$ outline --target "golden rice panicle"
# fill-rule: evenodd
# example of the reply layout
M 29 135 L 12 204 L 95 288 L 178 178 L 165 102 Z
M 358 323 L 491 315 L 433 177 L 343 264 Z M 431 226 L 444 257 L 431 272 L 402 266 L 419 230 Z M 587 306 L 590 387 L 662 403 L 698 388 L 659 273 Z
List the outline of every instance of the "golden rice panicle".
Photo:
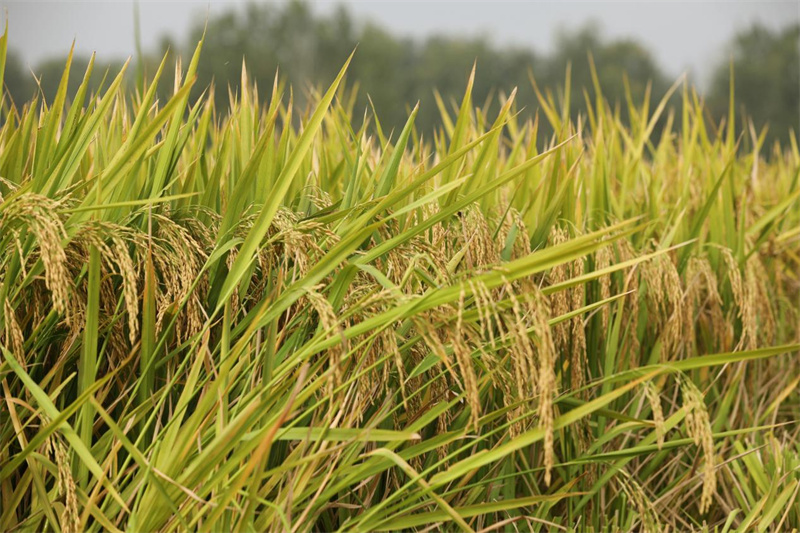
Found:
M 720 250 L 727 272 L 728 280 L 733 294 L 734 300 L 739 310 L 740 315 L 744 306 L 745 298 L 745 290 L 739 266 L 730 249 L 721 247 Z
M 463 380 L 464 389 L 470 410 L 470 426 L 477 431 L 479 427 L 479 420 L 481 410 L 477 378 L 472 361 L 471 351 L 466 343 L 467 333 L 463 319 L 466 291 L 462 282 L 459 297 L 455 329 L 450 332 L 453 351 L 459 368 L 459 372 Z
M 744 290 L 744 304 L 742 310 L 742 347 L 747 350 L 751 350 L 756 348 L 758 344 L 758 334 L 759 286 L 754 261 L 758 259 L 754 256 L 745 263 Z
M 768 274 L 758 254 L 753 254 L 748 260 L 746 266 L 746 289 L 749 306 L 756 315 L 757 326 L 756 335 L 760 336 L 761 345 L 770 345 L 774 343 L 776 335 L 776 321 L 771 302 L 770 292 L 767 286 Z M 755 346 L 759 345 L 757 338 Z
M 667 319 L 664 332 L 665 338 L 665 349 L 661 357 L 666 357 L 670 360 L 679 359 L 693 348 L 693 339 L 688 338 L 684 330 L 686 322 L 685 316 L 688 311 L 684 292 L 682 286 L 682 281 L 675 265 L 668 255 L 662 255 L 659 261 L 663 272 L 665 293 L 667 302 Z
M 512 303 L 513 327 L 509 328 L 509 333 L 516 349 L 511 358 L 513 367 L 518 380 L 522 382 L 520 389 L 520 399 L 523 399 L 529 395 L 534 393 L 537 381 L 536 371 L 537 361 L 535 350 L 527 331 L 525 312 L 519 299 L 516 295 L 512 284 L 504 277 L 504 285 L 507 293 Z
M 553 327 L 554 341 L 556 346 L 560 353 L 567 353 L 569 349 L 570 333 L 570 321 L 561 321 Z M 552 316 L 557 317 L 566 314 L 570 311 L 569 291 L 559 291 L 552 294 L 550 298 Z M 550 285 L 557 285 L 566 281 L 569 279 L 569 264 L 565 263 L 561 263 L 550 269 L 547 273 L 547 280 Z M 549 240 L 551 245 L 557 245 L 568 240 L 567 232 L 557 226 L 553 226 L 550 233 Z
M 586 337 L 583 317 L 579 315 L 571 318 L 571 343 L 570 364 L 571 386 L 575 391 L 583 386 L 587 366 L 586 345 Z M 585 287 L 582 283 L 570 289 L 571 297 L 571 310 L 580 309 L 585 303 Z M 584 275 L 584 263 L 582 259 L 577 259 L 571 263 L 571 273 L 572 277 L 578 277 Z M 607 311 L 607 306 L 603 307 Z
M 421 337 L 430 351 L 439 358 L 448 372 L 454 379 L 458 381 L 458 375 L 453 367 L 449 356 L 437 330 L 432 325 L 432 318 L 428 315 L 422 315 L 413 319 L 415 325 Z
M 645 497 L 646 492 L 636 480 L 636 479 L 623 470 L 616 478 L 619 483 L 622 490 L 635 507 L 641 524 L 641 531 L 645 533 L 657 533 L 664 531 L 658 517 L 658 513 L 649 499 Z
M 528 299 L 528 312 L 532 322 L 538 362 L 538 375 L 537 379 L 539 406 L 538 410 L 540 425 L 545 430 L 544 446 L 545 482 L 549 487 L 551 480 L 551 474 L 554 462 L 554 398 L 557 393 L 556 366 L 556 353 L 551 331 L 548 321 L 549 317 L 547 310 L 549 306 L 545 296 L 539 291 L 532 287 L 532 297 Z
M 367 404 L 371 404 L 375 397 L 374 391 L 379 388 L 386 387 L 389 382 L 389 365 L 385 364 L 379 366 L 375 366 L 379 358 L 385 354 L 383 334 L 381 334 L 368 347 L 363 356 L 363 360 L 361 366 L 370 369 L 363 378 L 356 381 L 359 397 L 364 399 Z M 356 345 L 364 341 L 364 335 L 354 340 Z
M 359 361 L 354 367 L 357 371 L 366 370 L 366 375 L 355 382 L 359 394 L 367 404 L 371 405 L 377 398 L 375 390 L 389 390 L 392 368 L 396 368 L 403 398 L 403 407 L 408 408 L 405 387 L 405 373 L 401 355 L 397 344 L 396 331 L 388 326 L 375 334 L 364 334 L 348 341 L 347 346 L 359 347 L 365 344 L 366 348 L 354 359 Z M 388 293 L 384 291 L 375 291 L 373 286 L 369 285 L 368 276 L 363 272 L 358 274 L 356 280 L 344 300 L 341 309 L 349 309 L 353 306 L 360 306 L 357 317 L 342 316 L 338 327 L 340 331 L 348 328 L 353 320 L 358 320 L 358 316 L 365 316 L 380 311 L 382 305 L 389 301 Z M 391 355 L 391 361 L 386 355 Z
M 437 402 L 447 402 L 451 399 L 450 397 L 453 393 L 450 388 L 450 384 L 447 378 L 448 374 L 443 374 L 440 379 L 431 379 L 431 393 Z M 436 430 L 438 434 L 443 434 L 450 430 L 450 425 L 454 416 L 450 409 L 445 409 L 437 416 L 436 425 Z M 437 456 L 440 461 L 445 459 L 449 455 L 450 444 L 446 442 L 442 445 L 437 447 Z
M 384 353 L 389 352 L 392 356 L 393 362 L 398 375 L 397 377 L 400 388 L 403 404 L 406 410 L 408 409 L 408 397 L 405 384 L 406 377 L 402 355 L 399 349 L 394 327 L 388 327 L 383 330 L 380 336 L 384 351 Z M 388 368 L 388 364 L 384 362 L 384 367 Z
M 202 329 L 204 311 L 196 293 L 191 293 L 207 256 L 202 242 L 179 221 L 163 215 L 154 215 L 154 220 L 158 222 L 156 237 L 153 248 L 154 261 L 161 271 L 161 282 L 167 288 L 158 297 L 157 325 L 159 330 L 165 317 L 175 303 L 187 300 L 187 304 L 180 313 L 176 328 L 180 339 L 184 339 Z M 231 314 L 236 315 L 240 305 L 238 291 L 231 301 Z M 227 259 L 233 265 L 238 248 L 233 248 Z
M 240 301 L 239 286 L 237 285 L 233 290 L 229 299 L 231 310 L 231 315 L 235 315 L 238 313 Z M 238 246 L 236 246 L 231 249 L 226 258 L 226 266 L 229 271 L 232 268 L 238 256 L 240 250 Z
M 80 261 L 73 267 L 79 272 L 84 262 L 94 248 L 98 251 L 101 259 L 100 284 L 99 289 L 100 317 L 114 317 L 117 313 L 117 303 L 120 296 L 115 276 L 118 273 L 122 279 L 122 300 L 125 305 L 125 313 L 128 319 L 128 336 L 125 335 L 125 324 L 122 320 L 112 319 L 108 325 L 107 344 L 107 353 L 113 361 L 122 360 L 138 340 L 138 292 L 136 288 L 136 275 L 132 268 L 128 269 L 124 264 L 120 265 L 120 253 L 128 255 L 126 249 L 117 250 L 122 242 L 117 233 L 124 234 L 125 228 L 114 225 L 102 224 L 92 220 L 74 240 L 81 245 L 68 248 L 71 262 Z M 85 313 L 82 311 L 75 316 L 81 316 L 80 327 L 72 328 L 81 333 L 85 323 Z M 81 298 L 72 299 L 82 306 L 86 306 L 84 293 Z M 88 292 L 88 279 L 84 277 L 81 290 Z M 116 249 L 112 250 L 106 242 L 109 238 Z M 114 240 L 120 240 L 119 244 L 114 245 Z
M 686 271 L 687 287 L 687 302 L 695 307 L 700 319 L 705 321 L 715 340 L 715 349 L 722 351 L 730 349 L 729 343 L 725 339 L 733 334 L 732 327 L 724 319 L 722 308 L 723 303 L 719 292 L 717 276 L 707 258 L 692 257 L 689 261 Z M 687 330 L 692 338 L 695 338 L 695 320 L 690 320 L 687 324 Z
M 114 258 L 123 281 L 123 293 L 128 320 L 129 333 L 129 337 L 131 344 L 135 344 L 138 334 L 138 301 L 137 278 L 135 268 L 128 252 L 126 244 L 119 237 L 115 236 L 112 239 L 114 250 Z
M 505 200 L 498 205 L 498 210 L 505 214 L 500 225 L 500 230 L 496 241 L 503 249 L 511 232 L 515 229 L 517 233 L 513 243 L 510 258 L 515 259 L 528 256 L 532 252 L 529 232 L 520 212 L 512 206 L 511 208 Z
M 518 235 L 514 243 L 515 257 L 526 257 L 532 253 L 530 234 L 521 214 L 518 210 L 511 208 L 509 213 L 513 218 L 518 230 Z
M 686 311 L 684 314 L 684 322 L 683 329 L 686 336 L 695 340 L 697 334 L 696 329 L 695 316 L 701 317 L 700 308 L 703 304 L 702 299 L 705 280 L 703 273 L 703 261 L 696 257 L 692 257 L 689 261 L 685 273 L 686 284 L 685 295 L 685 301 Z
M 4 301 L 4 309 L 3 313 L 4 319 L 4 336 L 3 340 L 4 344 L 10 347 L 11 352 L 22 367 L 26 369 L 26 364 L 24 350 L 24 339 L 22 331 L 17 321 L 15 312 L 7 297 Z
M 641 269 L 634 267 L 629 267 L 623 271 L 624 281 L 623 288 L 623 292 L 632 291 L 625 297 L 625 311 L 628 325 L 625 329 L 629 332 L 627 338 L 629 344 L 628 349 L 629 356 L 628 363 L 632 366 L 638 366 L 638 356 L 640 349 L 640 345 L 638 333 L 639 327 L 640 301 L 641 295 L 639 291 L 641 277 Z M 631 243 L 625 239 L 615 242 L 615 247 L 619 256 L 620 263 L 636 258 L 636 253 Z
M 494 306 L 494 300 L 485 285 L 479 281 L 476 283 L 472 280 L 468 280 L 468 285 L 473 295 L 476 309 L 478 312 L 481 337 L 483 339 L 488 338 L 492 348 L 496 348 L 497 344 L 497 339 L 495 333 L 495 327 L 501 323 L 495 318 L 496 311 L 492 309 Z
M 286 208 L 281 208 L 276 213 L 272 223 L 277 230 L 275 237 L 277 241 L 282 242 L 284 268 L 288 271 L 290 267 L 289 261 L 291 258 L 293 268 L 293 275 L 303 276 L 308 272 L 310 260 L 309 252 L 315 249 L 316 245 L 306 232 L 300 231 L 297 215 Z
M 432 226 L 430 230 L 430 237 L 428 240 L 433 250 L 441 250 L 449 255 L 448 238 L 448 232 L 441 221 Z M 440 212 L 440 208 L 438 202 L 431 202 L 424 205 L 421 210 L 421 218 L 418 222 L 430 219 L 436 216 Z
M 493 388 L 500 391 L 503 406 L 507 407 L 506 418 L 510 424 L 508 431 L 510 436 L 516 436 L 525 430 L 525 404 L 531 400 L 533 393 L 528 391 L 535 389 L 535 382 L 526 380 L 526 376 L 533 379 L 535 362 L 533 367 L 527 366 L 529 360 L 524 345 L 526 340 L 530 346 L 530 338 L 521 339 L 519 326 L 513 309 L 515 305 L 519 306 L 519 301 L 511 288 L 504 284 L 502 293 L 497 296 L 502 299 L 507 294 L 512 303 L 512 313 L 500 313 L 494 303 L 492 312 L 497 332 L 493 337 L 502 341 L 501 345 L 492 345 L 491 349 L 487 349 L 484 342 L 477 345 L 483 365 L 492 370 L 488 375 Z M 482 289 L 488 291 L 483 283 L 479 283 Z M 486 338 L 482 330 L 480 338 Z M 475 285 L 470 282 L 470 288 Z M 523 324 L 522 330 L 526 331 Z
M 61 530 L 66 533 L 78 533 L 80 529 L 80 522 L 76 484 L 72 474 L 71 462 L 66 448 L 62 442 L 59 434 L 55 433 L 48 436 L 43 445 L 45 455 L 53 459 L 56 467 L 56 493 L 64 498 L 63 509 L 59 517 Z M 42 425 L 48 425 L 52 421 L 45 415 L 39 414 Z
M 79 533 L 81 529 L 78 509 L 77 488 L 71 470 L 67 452 L 64 446 L 60 441 L 56 441 L 55 447 L 55 454 L 58 476 L 58 485 L 59 491 L 63 494 L 65 499 L 64 506 L 60 519 L 63 533 Z
M 661 361 L 668 361 L 680 357 L 683 353 L 686 346 L 691 344 L 684 336 L 684 330 L 685 297 L 680 276 L 675 265 L 669 256 L 662 255 L 644 263 L 642 267 L 642 278 L 646 287 L 648 304 L 648 313 L 654 317 L 653 324 L 654 334 L 661 336 L 664 348 L 661 352 Z
M 611 266 L 613 261 L 613 253 L 610 246 L 604 246 L 597 251 L 595 255 L 595 271 L 600 271 Z M 610 298 L 611 294 L 611 274 L 605 274 L 598 279 L 600 296 L 599 294 L 600 301 Z M 603 328 L 603 332 L 607 331 L 608 327 L 610 311 L 609 306 L 603 306 L 601 313 Z
M 70 294 L 72 290 L 72 282 L 67 266 L 67 257 L 61 242 L 67 238 L 66 232 L 58 214 L 58 203 L 46 197 L 31 193 L 25 193 L 18 197 L 5 211 L 0 219 L 0 226 L 16 221 L 26 224 L 35 237 L 39 248 L 40 256 L 45 272 L 45 284 L 51 295 L 53 309 L 58 313 L 64 315 L 68 323 L 72 323 L 72 317 L 70 311 Z M 25 257 L 20 257 L 21 262 L 25 263 Z
M 499 263 L 500 257 L 496 242 L 492 235 L 492 231 L 485 216 L 480 210 L 478 206 L 471 206 L 466 212 L 466 216 L 461 216 L 461 237 L 467 248 L 465 259 L 470 270 L 483 268 Z
M 344 356 L 348 350 L 348 343 L 346 338 L 337 318 L 334 310 L 327 298 L 318 292 L 322 287 L 319 286 L 306 289 L 305 296 L 316 312 L 323 329 L 330 335 L 339 336 L 341 340 L 328 349 L 330 374 L 329 383 L 329 391 L 331 392 L 343 382 L 343 374 L 342 361 Z
M 668 317 L 665 310 L 667 293 L 664 280 L 663 256 L 659 256 L 650 261 L 644 262 L 641 266 L 641 275 L 646 289 L 648 306 L 648 312 L 654 317 L 658 318 L 659 323 L 663 323 Z
M 516 393 L 518 401 L 522 402 L 520 406 L 508 413 L 508 419 L 513 421 L 509 431 L 512 436 L 521 433 L 524 429 L 524 421 L 521 417 L 525 412 L 530 399 L 535 395 L 537 382 L 536 369 L 537 360 L 534 346 L 528 334 L 525 319 L 525 314 L 521 304 L 514 292 L 513 287 L 509 281 L 504 278 L 504 286 L 512 304 L 513 323 L 509 329 L 509 335 L 511 339 L 511 349 L 510 360 L 515 382 L 517 387 Z M 507 392 L 504 397 L 507 406 L 511 399 Z M 507 385 L 501 378 L 501 385 Z
M 737 312 L 737 316 L 742 320 L 742 332 L 735 350 L 739 350 L 746 346 L 749 341 L 750 335 L 756 331 L 755 314 L 750 306 L 750 300 L 739 266 L 730 249 L 726 248 L 721 248 L 721 254 L 726 267 L 727 275 Z
M 711 505 L 716 488 L 716 475 L 715 471 L 716 459 L 713 438 L 713 434 L 707 409 L 702 394 L 688 378 L 683 378 L 681 382 L 681 389 L 683 400 L 683 408 L 686 414 L 685 423 L 688 435 L 694 441 L 695 445 L 700 446 L 704 456 L 703 477 L 703 488 L 699 508 L 701 513 L 705 513 Z
M 657 442 L 659 450 L 663 448 L 665 434 L 666 430 L 659 391 L 653 381 L 648 381 L 644 386 L 644 392 L 652 410 L 653 420 L 655 427 Z

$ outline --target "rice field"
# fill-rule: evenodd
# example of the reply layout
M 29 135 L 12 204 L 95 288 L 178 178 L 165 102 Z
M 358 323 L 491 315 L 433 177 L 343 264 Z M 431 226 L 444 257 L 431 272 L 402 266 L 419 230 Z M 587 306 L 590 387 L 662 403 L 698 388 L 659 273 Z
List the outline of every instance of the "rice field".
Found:
M 788 531 L 800 526 L 800 359 L 800 152 L 797 145 L 763 146 L 764 136 L 731 110 L 723 122 L 711 121 L 700 96 L 682 79 L 665 95 L 648 95 L 643 102 L 607 102 L 598 83 L 585 89 L 589 113 L 575 120 L 562 90 L 520 86 L 539 95 L 538 118 L 521 120 L 512 94 L 500 95 L 496 114 L 470 99 L 475 72 L 466 74 L 462 101 L 439 100 L 441 126 L 428 138 L 414 128 L 415 107 L 402 131 L 388 131 L 370 110 L 356 109 L 342 71 L 329 87 L 310 92 L 307 107 L 294 105 L 292 91 L 280 82 L 256 89 L 242 69 L 241 89 L 230 91 L 230 108 L 215 108 L 212 87 L 192 87 L 203 43 L 186 64 L 162 66 L 135 90 L 126 89 L 123 72 L 87 72 L 77 93 L 66 94 L 70 62 L 54 101 L 0 102 L 0 531 L 81 531 Z M 155 98 L 160 76 L 175 67 L 174 93 L 167 101 Z M 107 78 L 98 94 L 87 92 L 91 74 Z M 6 36 L 0 41 L 0 83 L 5 59 Z

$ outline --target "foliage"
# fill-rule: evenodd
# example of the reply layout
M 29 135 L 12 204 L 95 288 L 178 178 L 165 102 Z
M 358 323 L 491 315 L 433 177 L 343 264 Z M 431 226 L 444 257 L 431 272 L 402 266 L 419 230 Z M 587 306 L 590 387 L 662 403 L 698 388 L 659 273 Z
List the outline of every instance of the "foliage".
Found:
M 512 91 L 494 114 L 474 99 L 474 69 L 457 114 L 441 105 L 439 136 L 422 140 L 416 127 L 417 107 L 391 138 L 374 115 L 354 128 L 353 94 L 342 86 L 346 64 L 326 91 L 311 91 L 308 107 L 297 104 L 279 83 L 257 92 L 246 72 L 226 108 L 217 105 L 220 88 L 191 92 L 201 66 L 201 43 L 184 69 L 176 68 L 170 98 L 155 99 L 166 60 L 141 92 L 126 91 L 121 71 L 90 95 L 91 60 L 76 92 L 69 92 L 70 61 L 51 101 L 0 102 L 0 385 L 0 530 L 73 531 L 422 530 L 426 528 L 616 530 L 791 528 L 800 524 L 796 498 L 800 485 L 798 335 L 800 154 L 794 144 L 765 161 L 756 149 L 743 155 L 734 131 L 708 123 L 696 93 L 681 85 L 680 127 L 668 113 L 660 139 L 650 137 L 670 94 L 657 105 L 629 103 L 625 122 L 594 85 L 585 123 L 573 123 L 568 106 L 539 102 L 553 136 L 540 141 L 540 123 L 519 116 Z M 5 66 L 5 35 L 0 43 L 0 74 Z
M 229 100 L 228 87 L 238 92 L 243 59 L 247 58 L 248 79 L 262 88 L 271 88 L 278 67 L 283 81 L 295 89 L 294 101 L 302 108 L 308 101 L 308 88 L 323 85 L 335 76 L 342 59 L 358 45 L 359 50 L 347 76 L 359 89 L 354 96 L 354 121 L 359 126 L 365 110 L 376 110 L 386 131 L 401 129 L 416 101 L 422 104 L 415 123 L 420 133 L 429 138 L 441 123 L 434 87 L 449 110 L 462 91 L 463 75 L 477 59 L 481 72 L 473 89 L 474 100 L 494 114 L 513 88 L 519 87 L 516 100 L 522 120 L 542 111 L 528 78 L 533 74 L 540 89 L 563 95 L 566 69 L 571 68 L 570 109 L 574 121 L 587 113 L 584 89 L 593 86 L 592 68 L 608 102 L 619 107 L 625 121 L 630 102 L 643 102 L 650 85 L 650 94 L 663 94 L 670 84 L 671 73 L 664 73 L 645 46 L 631 39 L 606 39 L 594 24 L 559 33 L 551 53 L 546 54 L 519 47 L 497 45 L 488 39 L 436 34 L 422 41 L 399 37 L 372 22 L 356 20 L 344 6 L 326 15 L 315 13 L 309 4 L 295 0 L 280 4 L 252 3 L 209 16 L 199 16 L 191 29 L 186 43 L 176 43 L 166 35 L 154 50 L 137 57 L 152 76 L 167 51 L 172 61 L 183 54 L 186 60 L 196 44 L 205 34 L 204 60 L 198 67 L 194 98 L 213 81 L 216 85 L 215 106 L 223 109 Z M 797 132 L 800 101 L 796 27 L 777 32 L 759 26 L 738 33 L 732 42 L 738 100 L 751 116 L 758 132 L 767 122 L 771 125 L 764 146 L 770 149 L 774 141 L 789 142 L 790 131 Z M 38 83 L 18 60 L 7 64 L 7 90 L 16 102 L 26 102 L 38 87 L 49 102 L 57 92 L 63 56 L 32 65 Z M 715 122 L 728 113 L 730 66 L 727 57 L 722 57 L 710 88 L 704 97 Z M 88 92 L 99 90 L 105 72 L 116 72 L 122 64 L 100 56 Z M 69 94 L 80 84 L 88 57 L 75 57 Z M 158 98 L 168 99 L 173 83 L 171 70 L 164 73 Z M 540 126 L 545 139 L 552 133 L 546 120 Z M 653 138 L 657 140 L 664 125 L 663 119 L 655 127 Z M 676 97 L 668 105 L 676 110 L 681 102 Z M 127 77 L 132 91 L 137 76 Z M 749 130 L 744 143 L 751 143 Z
M 730 63 L 734 73 L 735 90 L 738 102 L 753 120 L 756 134 L 763 128 L 768 125 L 767 146 L 780 139 L 787 139 L 789 131 L 798 132 L 800 121 L 800 45 L 800 24 L 791 25 L 780 31 L 773 31 L 756 23 L 750 28 L 739 33 L 734 40 Z M 726 103 L 729 90 L 730 70 L 727 63 L 717 68 L 709 96 L 712 106 L 720 116 L 728 111 Z

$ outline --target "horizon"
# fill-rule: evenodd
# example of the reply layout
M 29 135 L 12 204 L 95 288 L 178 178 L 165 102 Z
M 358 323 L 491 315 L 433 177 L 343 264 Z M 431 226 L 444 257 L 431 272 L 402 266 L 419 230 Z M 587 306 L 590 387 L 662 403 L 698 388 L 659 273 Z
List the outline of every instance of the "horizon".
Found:
M 675 80 L 685 72 L 693 84 L 702 89 L 708 88 L 714 65 L 722 60 L 736 31 L 758 24 L 771 29 L 780 29 L 800 22 L 800 3 L 783 1 L 753 2 L 714 2 L 648 1 L 639 3 L 607 1 L 535 2 L 468 2 L 459 4 L 459 17 L 452 17 L 453 0 L 440 0 L 425 5 L 425 17 L 420 16 L 419 2 L 399 2 L 395 0 L 368 2 L 353 0 L 338 2 L 315 0 L 307 3 L 315 15 L 326 15 L 343 5 L 357 24 L 377 24 L 395 36 L 420 42 L 432 36 L 483 37 L 496 46 L 522 48 L 542 54 L 553 53 L 560 32 L 596 25 L 604 39 L 632 39 L 642 44 L 652 55 L 664 73 Z M 74 40 L 76 55 L 87 55 L 96 50 L 101 60 L 121 60 L 135 55 L 134 0 L 104 2 L 51 0 L 25 2 L 1 0 L 9 27 L 9 45 L 31 69 L 44 60 L 65 55 Z M 241 0 L 139 2 L 141 40 L 144 52 L 152 52 L 166 37 L 183 49 L 186 45 L 191 27 L 206 16 L 244 7 L 248 2 Z M 520 15 L 506 18 L 503 8 L 512 4 Z M 675 41 L 675 28 L 678 23 L 685 38 Z M 43 8 L 48 10 L 48 17 L 37 17 Z M 281 6 L 287 2 L 256 2 Z

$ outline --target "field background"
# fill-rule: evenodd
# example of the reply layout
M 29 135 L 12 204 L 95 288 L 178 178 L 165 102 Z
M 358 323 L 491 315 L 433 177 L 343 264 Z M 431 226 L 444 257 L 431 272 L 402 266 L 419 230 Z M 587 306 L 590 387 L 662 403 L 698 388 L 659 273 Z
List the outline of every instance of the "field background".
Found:
M 203 83 L 200 72 L 210 62 L 204 40 L 180 63 L 167 56 L 155 66 L 105 71 L 89 59 L 85 69 L 68 56 L 55 92 L 20 101 L 3 92 L 0 115 L 0 531 L 331 531 L 462 530 L 787 531 L 800 525 L 799 364 L 800 156 L 793 132 L 774 140 L 736 106 L 736 78 L 728 78 L 726 111 L 718 118 L 686 80 L 612 100 L 591 60 L 586 83 L 574 81 L 568 68 L 554 88 L 532 81 L 486 100 L 475 96 L 482 68 L 462 71 L 460 98 L 438 97 L 436 124 L 418 128 L 422 106 L 410 106 L 398 128 L 361 103 L 347 51 L 324 84 L 301 93 L 280 77 L 254 84 L 249 65 L 238 70 L 238 89 Z M 523 113 L 516 96 L 524 91 L 536 99 L 538 113 Z M 0 82 L 7 63 L 7 30 L 0 43 Z

